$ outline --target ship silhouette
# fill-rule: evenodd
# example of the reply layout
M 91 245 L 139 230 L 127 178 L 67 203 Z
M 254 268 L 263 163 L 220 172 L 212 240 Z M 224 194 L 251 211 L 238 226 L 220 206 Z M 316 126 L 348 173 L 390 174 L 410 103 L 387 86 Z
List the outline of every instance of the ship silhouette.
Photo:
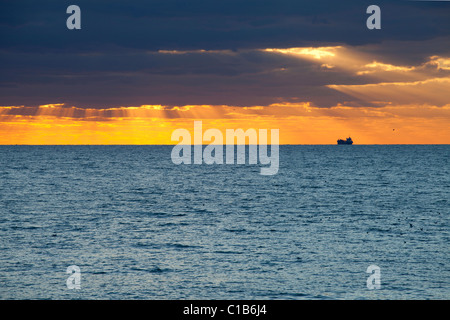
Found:
M 340 145 L 352 145 L 353 143 L 352 139 L 350 138 L 352 137 L 348 137 L 346 140 L 340 139 L 337 140 L 337 144 Z

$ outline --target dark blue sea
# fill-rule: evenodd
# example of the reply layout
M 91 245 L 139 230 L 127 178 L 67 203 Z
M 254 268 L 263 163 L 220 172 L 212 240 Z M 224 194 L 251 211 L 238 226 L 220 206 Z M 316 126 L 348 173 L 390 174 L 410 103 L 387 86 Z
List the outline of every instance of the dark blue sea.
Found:
M 0 146 L 0 299 L 312 299 L 450 299 L 449 215 L 450 203 L 450 145 L 325 146 L 280 146 L 279 172 L 272 176 L 260 175 L 259 165 L 174 165 L 171 160 L 171 146 Z M 368 289 L 366 269 L 371 265 L 379 266 L 381 289 Z M 69 289 L 67 285 L 67 266 L 79 266 L 80 289 Z

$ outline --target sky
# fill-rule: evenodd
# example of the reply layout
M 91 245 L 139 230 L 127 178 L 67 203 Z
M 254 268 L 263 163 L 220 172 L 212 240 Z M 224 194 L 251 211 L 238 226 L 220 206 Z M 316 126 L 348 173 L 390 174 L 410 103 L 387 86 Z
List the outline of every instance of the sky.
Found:
M 373 1 L 228 0 L 88 1 L 0 0 L 0 144 L 174 144 L 170 134 L 179 127 L 193 131 L 193 120 L 202 120 L 204 129 L 280 129 L 280 144 L 335 144 L 337 139 L 351 136 L 356 144 L 450 144 L 450 1 Z M 381 30 L 368 30 L 366 8 L 373 3 L 381 7 Z M 74 3 L 81 8 L 81 30 L 68 30 L 66 8 Z

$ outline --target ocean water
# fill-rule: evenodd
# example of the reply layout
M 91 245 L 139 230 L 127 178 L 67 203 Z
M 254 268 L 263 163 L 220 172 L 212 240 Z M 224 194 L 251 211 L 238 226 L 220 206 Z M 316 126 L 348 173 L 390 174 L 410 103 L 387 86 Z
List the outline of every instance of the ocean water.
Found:
M 450 146 L 354 146 L 280 146 L 280 171 L 274 176 L 261 176 L 258 165 L 173 165 L 170 146 L 0 146 L 0 299 L 344 299 L 450 299 L 449 213 L 450 203 Z M 368 290 L 366 269 L 372 264 L 380 268 L 380 289 Z M 80 289 L 68 289 L 66 268 L 72 265 L 80 267 Z

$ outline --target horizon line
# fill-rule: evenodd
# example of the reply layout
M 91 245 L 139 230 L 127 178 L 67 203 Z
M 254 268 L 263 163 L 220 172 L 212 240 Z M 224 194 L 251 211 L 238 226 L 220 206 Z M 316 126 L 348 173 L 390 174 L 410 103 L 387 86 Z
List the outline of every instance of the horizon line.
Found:
M 187 144 L 183 145 L 179 144 L 0 144 L 0 146 L 178 146 L 176 145 L 185 146 L 195 146 L 200 144 Z M 412 146 L 417 145 L 429 146 L 434 145 L 450 145 L 450 143 L 442 143 L 420 144 L 421 143 L 415 144 L 403 144 L 399 143 L 395 144 L 383 144 L 353 144 L 350 146 L 368 146 L 375 145 L 373 146 L 382 145 L 390 145 L 394 146 L 403 145 L 408 145 Z M 275 144 L 281 146 L 336 146 L 339 144 L 333 144 Z M 235 146 L 259 146 L 259 144 L 232 144 Z M 212 144 L 202 144 L 202 146 L 207 146 Z M 267 146 L 271 146 L 273 144 L 267 144 Z M 227 144 L 223 144 L 222 146 L 227 146 Z

